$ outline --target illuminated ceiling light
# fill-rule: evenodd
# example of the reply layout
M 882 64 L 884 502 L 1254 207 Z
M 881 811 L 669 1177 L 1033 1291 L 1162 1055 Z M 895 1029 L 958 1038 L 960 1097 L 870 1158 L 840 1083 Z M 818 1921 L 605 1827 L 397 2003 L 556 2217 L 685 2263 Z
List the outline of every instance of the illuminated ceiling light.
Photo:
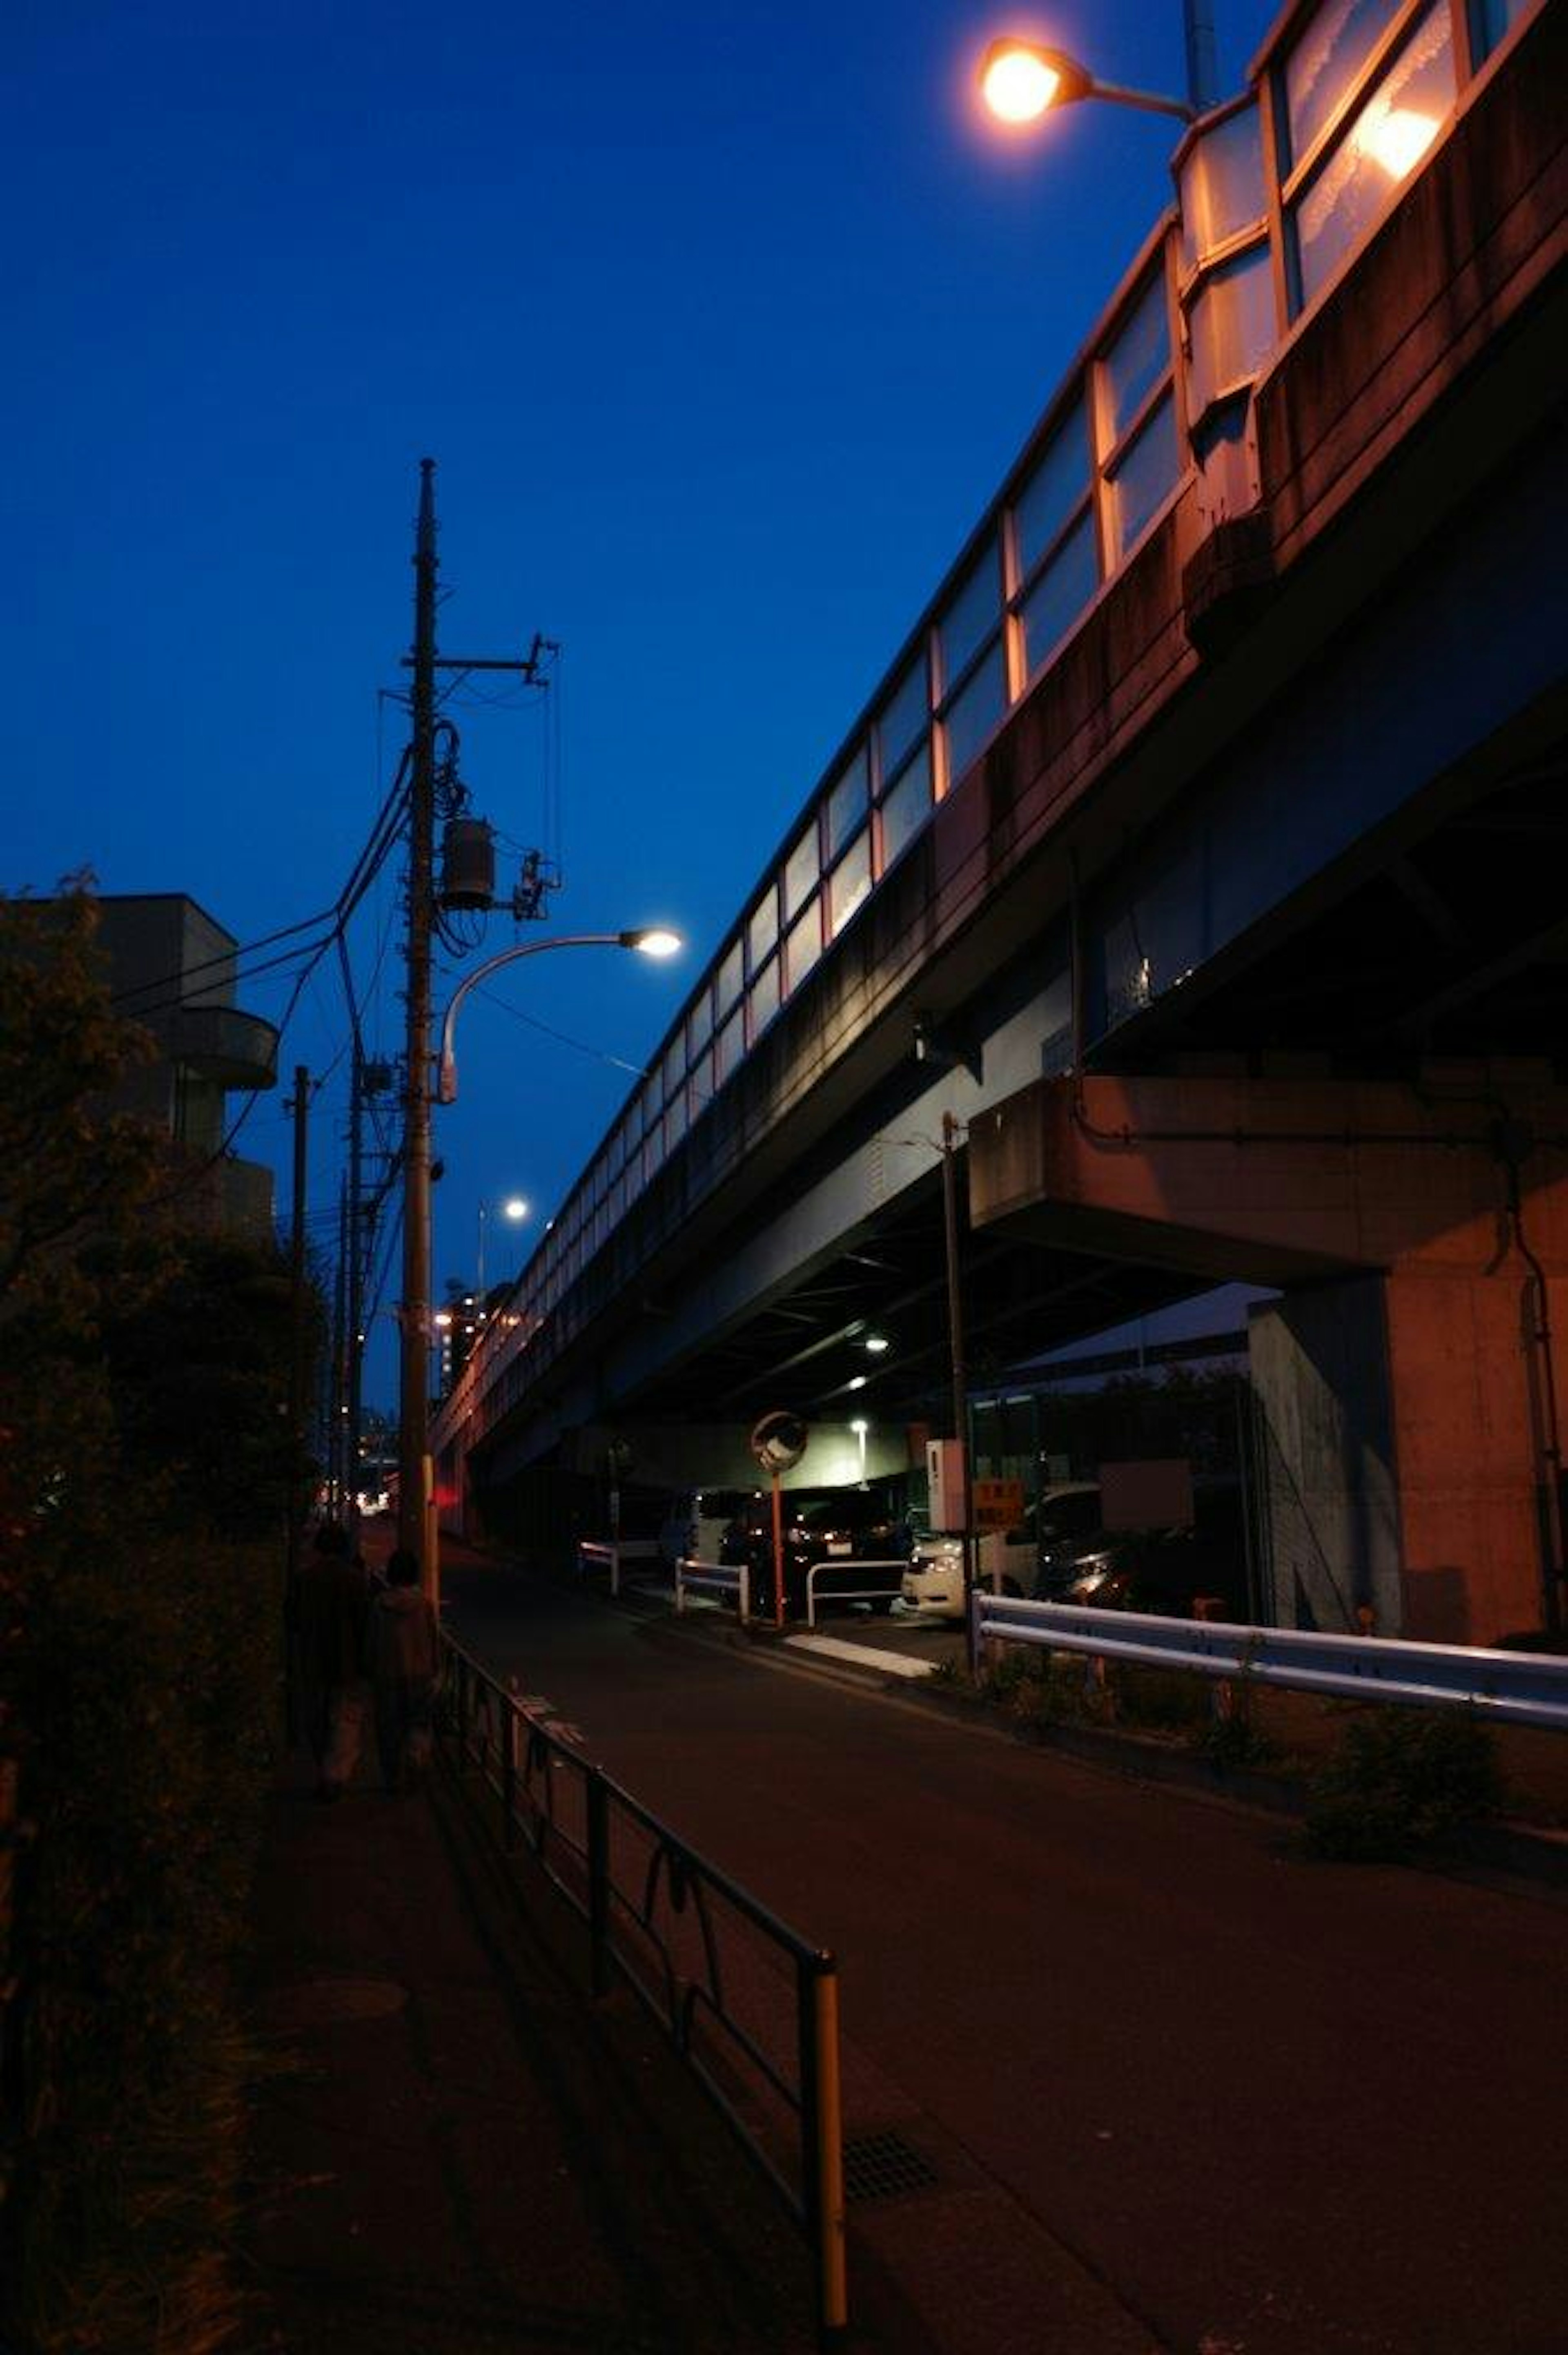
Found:
M 1391 106 L 1385 101 L 1374 104 L 1351 135 L 1355 148 L 1379 165 L 1393 180 L 1403 179 L 1414 166 L 1436 135 L 1438 121 L 1414 109 Z
M 868 1353 L 879 1355 L 885 1352 L 890 1347 L 889 1339 L 880 1334 L 869 1334 L 864 1337 L 863 1345 Z
M 863 1438 L 868 1433 L 870 1427 L 868 1422 L 863 1419 L 852 1420 L 850 1427 L 853 1434 L 858 1438 Z
M 850 1378 L 846 1388 L 852 1391 L 858 1391 L 867 1386 L 869 1378 L 863 1374 L 857 1374 Z

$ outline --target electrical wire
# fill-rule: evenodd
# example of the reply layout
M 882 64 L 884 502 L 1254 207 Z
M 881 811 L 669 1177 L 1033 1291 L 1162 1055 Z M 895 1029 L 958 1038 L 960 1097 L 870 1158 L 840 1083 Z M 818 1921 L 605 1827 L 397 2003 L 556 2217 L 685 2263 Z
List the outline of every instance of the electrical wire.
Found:
M 524 1012 L 499 996 L 492 987 L 481 984 L 476 994 L 509 1015 L 516 1021 L 589 1058 L 641 1079 L 650 1076 L 650 1067 L 638 1064 L 596 1047 L 556 1028 Z

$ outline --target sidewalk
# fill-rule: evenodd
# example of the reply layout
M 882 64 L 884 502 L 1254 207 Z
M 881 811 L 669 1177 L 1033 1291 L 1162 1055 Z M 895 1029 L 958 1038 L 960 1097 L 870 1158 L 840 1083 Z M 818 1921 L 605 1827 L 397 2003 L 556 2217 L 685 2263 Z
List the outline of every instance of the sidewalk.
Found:
M 437 1768 L 429 1792 L 391 1799 L 365 1778 L 334 1807 L 316 1805 L 307 1762 L 293 1759 L 272 1796 L 256 1927 L 254 2013 L 261 2043 L 273 2066 L 253 2109 L 248 2205 L 239 2234 L 256 2305 L 249 2347 L 282 2355 L 802 2355 L 813 2347 L 811 2275 L 803 2240 L 671 2052 L 625 1994 L 591 2008 L 576 1920 L 551 1892 L 521 1906 Z

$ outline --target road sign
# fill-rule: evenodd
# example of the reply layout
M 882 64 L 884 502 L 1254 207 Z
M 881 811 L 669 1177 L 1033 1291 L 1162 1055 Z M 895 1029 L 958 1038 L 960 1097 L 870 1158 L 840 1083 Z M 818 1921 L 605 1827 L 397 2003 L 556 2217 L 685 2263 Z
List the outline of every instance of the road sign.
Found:
M 1023 1482 L 1014 1479 L 976 1479 L 972 1485 L 973 1522 L 979 1531 L 1001 1530 L 1015 1527 L 1022 1520 L 1024 1506 Z

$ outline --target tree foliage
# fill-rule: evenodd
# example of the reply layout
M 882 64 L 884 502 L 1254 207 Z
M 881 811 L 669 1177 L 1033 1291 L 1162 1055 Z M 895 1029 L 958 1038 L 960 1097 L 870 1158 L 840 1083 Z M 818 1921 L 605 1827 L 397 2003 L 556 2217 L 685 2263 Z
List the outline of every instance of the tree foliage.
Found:
M 15 1843 L 0 1859 L 0 1977 L 12 1989 L 0 2116 L 0 2333 L 18 2328 L 29 2348 L 186 2355 L 221 2341 L 228 2305 L 213 2281 L 214 2222 L 237 2156 L 241 2050 L 228 1980 L 241 1934 L 276 1704 L 282 1518 L 292 1457 L 286 1411 L 292 1323 L 287 1272 L 274 1248 L 185 1230 L 191 1175 L 157 1134 L 112 1107 L 114 1083 L 150 1051 L 144 1034 L 115 1015 L 98 964 L 92 895 L 79 884 L 50 903 L 0 899 L 0 1820 Z

